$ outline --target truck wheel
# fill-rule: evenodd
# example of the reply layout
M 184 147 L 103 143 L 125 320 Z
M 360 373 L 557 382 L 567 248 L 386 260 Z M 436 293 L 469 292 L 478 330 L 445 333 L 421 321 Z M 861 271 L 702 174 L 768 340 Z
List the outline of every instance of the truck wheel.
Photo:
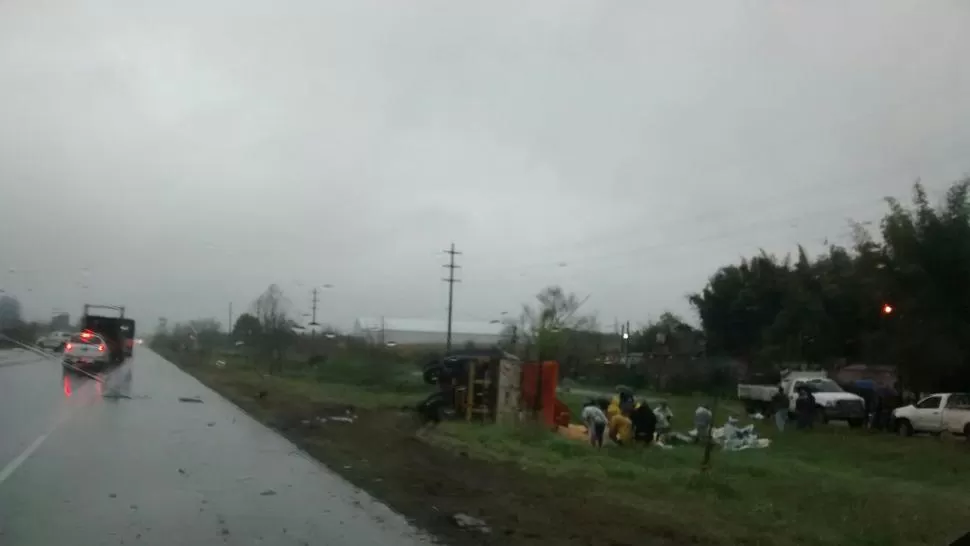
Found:
M 969 443 L 970 441 L 970 423 L 966 424 L 963 430 L 963 434 L 965 438 Z
M 824 408 L 820 406 L 816 406 L 816 422 L 823 425 L 828 423 L 828 419 L 825 413 Z
M 858 428 L 862 427 L 864 423 L 864 419 L 850 419 L 849 418 L 848 423 L 851 428 Z
M 913 435 L 914 431 L 913 427 L 911 423 L 908 419 L 900 419 L 896 424 L 896 431 L 900 436 L 909 437 Z

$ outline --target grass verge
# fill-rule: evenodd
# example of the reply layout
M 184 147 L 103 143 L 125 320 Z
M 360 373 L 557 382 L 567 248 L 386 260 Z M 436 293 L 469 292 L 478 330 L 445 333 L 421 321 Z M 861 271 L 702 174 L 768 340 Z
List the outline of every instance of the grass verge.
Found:
M 905 439 L 830 426 L 806 433 L 792 430 L 780 435 L 759 424 L 774 442 L 768 449 L 729 453 L 716 450 L 711 472 L 698 472 L 702 451 L 694 445 L 669 450 L 608 448 L 596 452 L 583 443 L 525 425 L 505 427 L 447 423 L 427 437 L 415 438 L 413 420 L 399 408 L 414 404 L 427 389 L 404 375 L 382 384 L 358 385 L 315 381 L 309 372 L 292 377 L 264 377 L 243 367 L 223 369 L 197 362 L 182 367 L 252 414 L 274 426 L 326 464 L 451 544 L 566 545 L 678 544 L 867 545 L 946 544 L 970 526 L 970 503 L 966 503 L 966 477 L 970 468 L 970 450 L 965 442 L 930 438 Z M 299 426 L 309 417 L 345 404 L 355 405 L 360 416 L 356 424 L 340 429 Z M 496 531 L 484 537 L 454 528 L 446 517 L 458 511 L 484 518 Z M 668 397 L 681 429 L 685 427 L 701 397 Z M 723 402 L 718 420 L 742 410 L 732 402 Z M 583 396 L 563 395 L 570 406 L 578 407 Z M 342 371 L 337 378 L 358 377 Z

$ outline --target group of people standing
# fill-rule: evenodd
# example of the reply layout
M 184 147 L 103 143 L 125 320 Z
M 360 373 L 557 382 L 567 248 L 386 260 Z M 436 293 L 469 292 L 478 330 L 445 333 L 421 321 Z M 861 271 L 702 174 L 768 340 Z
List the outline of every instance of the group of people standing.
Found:
M 606 437 L 618 445 L 626 445 L 634 443 L 648 445 L 656 439 L 663 440 L 671 430 L 673 413 L 666 401 L 660 401 L 653 410 L 645 399 L 637 401 L 629 391 L 622 391 L 611 400 L 600 398 L 585 402 L 581 418 L 588 431 L 591 445 L 601 448 Z
M 798 429 L 812 429 L 817 417 L 818 406 L 814 396 L 809 388 L 798 388 L 795 404 L 796 425 Z M 784 431 L 789 418 L 790 407 L 788 397 L 780 385 L 772 398 L 772 407 L 775 424 L 779 431 Z

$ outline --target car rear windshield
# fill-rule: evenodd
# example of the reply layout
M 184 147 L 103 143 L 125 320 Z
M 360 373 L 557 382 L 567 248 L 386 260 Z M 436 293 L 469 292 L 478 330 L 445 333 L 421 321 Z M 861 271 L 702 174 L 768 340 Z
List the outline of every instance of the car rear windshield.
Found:
M 88 344 L 97 345 L 101 343 L 101 341 L 98 337 L 93 335 L 87 336 L 83 336 L 79 334 L 74 334 L 76 335 L 71 336 L 70 341 L 77 344 Z

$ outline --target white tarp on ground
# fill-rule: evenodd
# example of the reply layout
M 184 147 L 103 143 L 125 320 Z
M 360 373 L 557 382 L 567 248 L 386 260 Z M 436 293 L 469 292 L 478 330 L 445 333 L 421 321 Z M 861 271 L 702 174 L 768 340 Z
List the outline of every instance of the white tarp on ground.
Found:
M 737 451 L 748 449 L 759 449 L 769 447 L 771 443 L 771 439 L 759 438 L 753 425 L 739 427 L 736 419 L 732 417 L 721 427 L 713 428 L 712 435 L 714 442 L 726 450 Z M 698 433 L 696 429 L 689 431 L 686 435 L 674 432 L 673 436 L 678 442 L 689 443 L 698 442 Z
M 754 425 L 748 425 L 744 427 L 739 427 L 736 418 L 730 417 L 723 427 L 714 429 L 713 434 L 714 439 L 726 450 L 737 451 L 755 448 L 767 448 L 770 444 L 772 440 L 759 438 L 754 429 Z

